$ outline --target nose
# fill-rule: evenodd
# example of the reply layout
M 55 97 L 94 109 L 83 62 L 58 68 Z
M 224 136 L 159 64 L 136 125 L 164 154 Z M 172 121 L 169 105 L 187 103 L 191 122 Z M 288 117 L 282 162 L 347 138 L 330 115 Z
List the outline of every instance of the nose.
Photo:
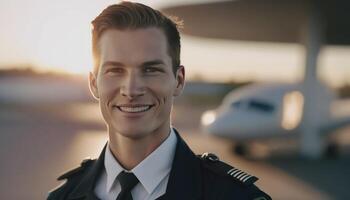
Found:
M 145 89 L 144 82 L 142 79 L 142 77 L 135 72 L 131 72 L 126 76 L 124 77 L 123 84 L 121 87 L 120 91 L 122 96 L 126 97 L 130 100 L 131 100 L 140 96 L 143 96 L 145 93 Z

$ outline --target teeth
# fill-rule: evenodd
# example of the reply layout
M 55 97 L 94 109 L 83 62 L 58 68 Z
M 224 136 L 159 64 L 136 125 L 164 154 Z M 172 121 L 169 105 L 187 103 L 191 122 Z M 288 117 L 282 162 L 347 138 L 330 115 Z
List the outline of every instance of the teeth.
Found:
M 128 112 L 132 113 L 141 112 L 148 110 L 151 106 L 141 106 L 133 107 L 119 106 L 119 109 L 124 112 Z

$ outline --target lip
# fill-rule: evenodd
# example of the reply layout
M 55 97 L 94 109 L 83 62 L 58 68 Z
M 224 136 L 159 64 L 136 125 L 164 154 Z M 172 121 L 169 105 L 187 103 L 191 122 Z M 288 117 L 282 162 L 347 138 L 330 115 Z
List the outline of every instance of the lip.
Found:
M 132 104 L 128 103 L 130 104 L 118 104 L 113 106 L 122 107 L 137 107 L 148 106 L 152 106 L 155 104 L 139 104 L 141 103 L 136 104 Z
M 129 117 L 137 117 L 141 116 L 145 114 L 152 109 L 155 105 L 153 104 L 116 104 L 118 105 L 113 105 L 112 107 L 124 115 L 124 116 Z M 128 109 L 134 109 L 144 107 L 149 107 L 149 108 L 143 111 L 135 112 L 129 112 L 125 111 L 125 108 L 123 111 L 121 107 L 126 107 Z

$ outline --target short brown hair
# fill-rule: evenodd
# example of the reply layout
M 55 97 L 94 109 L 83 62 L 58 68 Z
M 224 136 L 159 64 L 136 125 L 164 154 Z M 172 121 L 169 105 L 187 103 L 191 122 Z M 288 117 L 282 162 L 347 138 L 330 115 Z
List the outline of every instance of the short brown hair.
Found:
M 177 69 L 180 65 L 180 37 L 178 29 L 182 26 L 182 22 L 177 20 L 175 17 L 170 17 L 166 16 L 160 12 L 140 3 L 136 3 L 124 1 L 118 4 L 112 5 L 103 10 L 101 14 L 96 17 L 92 22 L 92 48 L 94 60 L 94 72 L 98 73 L 98 68 L 100 64 L 100 54 L 99 50 L 98 41 L 101 36 L 106 30 L 111 29 L 116 29 L 120 30 L 131 29 L 154 27 L 160 28 L 164 33 L 167 39 L 168 45 L 168 53 L 172 59 L 172 68 L 175 75 Z

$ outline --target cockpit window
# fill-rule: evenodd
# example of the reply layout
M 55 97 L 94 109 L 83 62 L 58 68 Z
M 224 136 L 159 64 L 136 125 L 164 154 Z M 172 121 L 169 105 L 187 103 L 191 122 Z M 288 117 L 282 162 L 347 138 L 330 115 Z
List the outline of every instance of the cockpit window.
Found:
M 261 111 L 266 112 L 273 112 L 274 110 L 274 106 L 272 104 L 258 100 L 250 100 L 248 104 L 248 109 L 252 109 Z
M 231 107 L 235 109 L 243 109 L 254 110 L 260 112 L 273 112 L 275 108 L 274 105 L 267 102 L 255 99 L 251 99 L 247 100 L 242 100 L 236 101 L 231 104 Z
M 242 104 L 242 102 L 241 101 L 237 101 L 232 103 L 232 107 L 237 108 L 239 108 Z

